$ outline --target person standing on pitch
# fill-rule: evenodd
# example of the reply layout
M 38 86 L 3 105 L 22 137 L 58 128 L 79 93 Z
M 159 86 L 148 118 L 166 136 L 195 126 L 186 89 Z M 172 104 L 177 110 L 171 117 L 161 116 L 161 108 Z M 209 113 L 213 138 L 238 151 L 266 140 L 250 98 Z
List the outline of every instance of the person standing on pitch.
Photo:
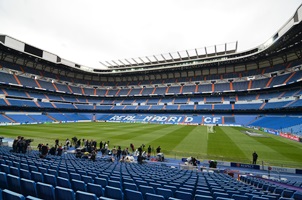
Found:
M 252 153 L 253 160 L 253 164 L 256 164 L 258 156 L 258 155 L 255 150 L 253 154 Z

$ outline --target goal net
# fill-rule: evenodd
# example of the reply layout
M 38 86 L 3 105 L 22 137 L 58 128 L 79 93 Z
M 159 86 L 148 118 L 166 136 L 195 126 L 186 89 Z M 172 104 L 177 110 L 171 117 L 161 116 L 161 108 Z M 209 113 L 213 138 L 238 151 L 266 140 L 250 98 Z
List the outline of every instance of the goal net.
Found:
M 215 127 L 212 125 L 208 125 L 207 128 L 207 133 L 215 133 Z

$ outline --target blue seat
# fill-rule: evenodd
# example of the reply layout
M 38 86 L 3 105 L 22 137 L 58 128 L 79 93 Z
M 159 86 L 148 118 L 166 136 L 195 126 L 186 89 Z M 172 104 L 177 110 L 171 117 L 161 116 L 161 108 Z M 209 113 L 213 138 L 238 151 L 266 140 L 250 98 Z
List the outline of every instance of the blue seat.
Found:
M 41 198 L 47 200 L 55 200 L 55 190 L 53 186 L 52 185 L 39 182 L 36 184 L 37 190 L 38 198 Z
M 175 186 L 165 185 L 162 187 L 166 189 L 171 189 L 174 195 L 175 191 L 176 193 L 177 188 Z
M 26 200 L 44 200 L 36 197 L 34 197 L 29 195 L 29 196 L 26 197 Z
M 269 200 L 269 198 L 262 197 L 256 196 L 254 196 L 250 199 L 253 200 Z
M 88 183 L 87 186 L 87 192 L 95 194 L 97 197 L 104 196 L 104 191 L 101 185 L 96 184 L 92 183 Z
M 57 184 L 58 186 L 67 188 L 72 189 L 71 184 L 69 180 L 69 179 L 64 178 L 60 177 L 57 177 Z
M 68 188 L 65 188 L 58 186 L 55 188 L 55 192 L 56 200 L 74 200 L 75 198 L 75 194 L 73 190 Z
M 31 180 L 31 173 L 27 170 L 23 169 L 20 169 L 20 178 L 23 178 Z
M 15 192 L 20 193 L 21 193 L 21 189 L 20 178 L 16 176 L 9 174 L 7 176 L 8 189 Z
M 244 195 L 234 194 L 233 193 L 232 198 L 235 200 L 249 200 L 249 197 Z
M 86 171 L 81 170 L 77 170 L 77 173 L 80 175 L 87 175 Z
M 54 186 L 54 187 L 57 186 L 57 177 L 56 179 L 55 175 L 53 175 L 45 173 L 44 176 L 44 183 L 50 184 Z
M 104 188 L 108 185 L 107 180 L 104 178 L 100 178 L 96 177 L 94 181 L 95 184 L 99 184 L 100 185 Z
M 2 199 L 5 200 L 25 200 L 25 197 L 21 194 L 11 191 L 7 189 L 4 189 L 2 192 Z
M 5 172 L 0 172 L 0 188 L 5 189 L 9 188 L 8 187 L 7 180 L 7 176 Z
M 159 188 L 156 189 L 157 193 L 157 194 L 162 195 L 166 200 L 170 198 L 168 197 L 173 197 L 173 193 L 171 189 Z
M 279 197 L 271 195 L 263 195 L 260 197 L 268 198 L 270 200 L 278 200 L 279 198 Z
M 191 200 L 193 196 L 192 193 L 185 192 L 181 191 L 176 191 L 175 194 L 175 198 L 183 199 L 190 200 Z
M 123 187 L 124 185 L 124 190 L 128 189 L 131 190 L 138 191 L 138 189 L 136 185 L 137 184 L 132 183 L 124 182 Z
M 55 176 L 56 178 L 58 175 L 58 174 L 56 170 L 52 169 L 48 169 L 48 172 L 47 173 Z
M 232 190 L 234 189 L 230 190 L 227 190 L 226 193 L 228 193 L 231 198 L 234 194 L 240 195 L 240 192 L 236 190 Z
M 149 182 L 149 186 L 152 186 L 154 189 L 155 191 L 157 188 L 161 188 L 161 184 L 152 182 Z
M 115 188 L 110 186 L 106 186 L 105 191 L 105 197 L 113 198 L 114 199 L 123 200 L 124 198 L 124 197 L 123 193 L 120 188 Z
M 81 176 L 79 174 L 75 173 L 70 173 L 70 179 L 79 180 L 81 180 Z
M 92 177 L 93 179 L 97 177 L 97 174 L 92 172 L 88 172 L 87 175 Z
M 98 178 L 101 178 L 106 179 L 107 182 L 109 178 L 108 179 L 108 175 L 103 174 L 99 174 Z
M 193 189 L 191 188 L 180 187 L 179 186 L 178 191 L 188 192 L 189 193 L 193 193 Z
M 206 190 L 201 190 L 199 189 L 195 191 L 195 194 L 206 196 L 212 196 L 212 193 L 211 192 Z
M 141 192 L 133 190 L 127 189 L 125 189 L 125 199 L 128 200 L 134 200 L 132 199 L 139 200 L 143 200 L 143 197 Z
M 145 200 L 145 194 L 148 193 L 155 194 L 155 192 L 153 188 L 154 187 L 142 185 L 139 185 L 139 189 L 142 194 Z
M 194 200 L 213 200 L 213 197 L 212 196 L 200 195 L 197 194 L 197 196 L 196 194 Z
M 72 187 L 74 191 L 78 191 L 78 190 L 86 192 L 87 191 L 85 182 L 83 181 L 72 179 L 71 183 L 72 185 Z
M 5 164 L 1 164 L 1 171 L 7 173 L 5 174 L 10 174 L 10 167 L 9 166 Z
M 29 165 L 28 168 L 29 166 L 29 171 L 32 172 L 33 171 L 38 172 L 39 171 L 37 167 L 33 165 Z
M 44 182 L 44 179 L 42 173 L 34 171 L 31 171 L 32 180 L 34 180 L 36 182 Z
M 274 185 L 270 185 L 268 189 L 268 190 L 270 193 L 274 193 L 274 191 L 276 188 L 276 186 Z
M 47 171 L 47 168 L 42 167 L 38 167 L 40 173 L 41 172 L 43 174 L 47 173 L 48 169 Z
M 285 188 L 281 188 L 277 187 L 276 189 L 275 187 L 274 193 L 277 194 L 281 195 L 283 193 L 284 189 Z
M 135 180 L 136 185 L 143 185 L 148 186 L 148 182 L 146 181 L 139 180 Z
M 113 187 L 122 189 L 122 185 L 120 181 L 109 180 L 108 182 L 108 186 L 112 186 Z
M 289 190 L 283 190 L 281 194 L 281 197 L 291 198 L 293 196 L 294 192 L 295 191 Z
M 96 194 L 85 192 L 81 191 L 77 191 L 76 194 L 76 200 L 96 200 L 98 199 L 96 195 Z
M 162 195 L 158 195 L 149 193 L 146 193 L 145 196 L 145 200 L 165 200 L 165 199 Z
M 21 186 L 22 194 L 26 196 L 30 195 L 31 196 L 37 197 L 36 183 L 34 181 L 22 178 L 21 179 Z
M 68 173 L 65 171 L 59 171 L 58 174 L 58 176 L 64 178 L 69 179 L 70 178 Z
M 111 198 L 105 197 L 100 197 L 99 200 L 116 200 Z
M 214 191 L 213 196 L 216 200 L 218 197 L 229 198 L 230 198 L 229 194 L 221 192 L 215 192 Z
M 301 200 L 300 199 L 302 200 L 302 193 L 300 192 L 295 192 L 292 197 L 292 198 L 297 199 Z
M 12 174 L 12 175 L 20 177 L 20 175 L 19 168 L 11 166 L 10 167 L 10 174 Z
M 87 183 L 94 183 L 94 182 L 91 176 L 82 175 L 81 177 L 83 182 L 84 181 L 87 185 Z
M 111 175 L 110 180 L 117 181 L 121 182 L 121 177 L 116 176 L 112 176 Z
M 20 169 L 29 170 L 29 166 L 27 164 L 21 163 L 20 165 Z

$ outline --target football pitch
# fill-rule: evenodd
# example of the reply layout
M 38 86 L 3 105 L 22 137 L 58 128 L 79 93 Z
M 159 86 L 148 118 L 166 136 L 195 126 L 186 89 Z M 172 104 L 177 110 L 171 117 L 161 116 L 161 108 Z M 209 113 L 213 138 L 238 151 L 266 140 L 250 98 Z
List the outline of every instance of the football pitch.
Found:
M 70 139 L 75 136 L 79 139 L 97 140 L 98 146 L 100 141 L 110 141 L 109 147 L 120 146 L 123 148 L 129 147 L 131 142 L 137 148 L 144 143 L 146 151 L 149 144 L 153 149 L 153 154 L 155 154 L 155 149 L 160 145 L 165 157 L 178 158 L 193 156 L 201 160 L 215 159 L 217 160 L 247 163 L 251 163 L 252 159 L 252 154 L 255 150 L 258 154 L 258 164 L 264 163 L 265 165 L 280 166 L 287 166 L 291 167 L 302 168 L 302 143 L 301 143 L 258 131 L 253 130 L 251 131 L 259 133 L 264 137 L 255 136 L 251 136 L 244 133 L 247 129 L 239 127 L 215 127 L 215 133 L 207 133 L 207 127 L 202 126 L 169 125 L 153 124 L 125 123 L 86 122 L 84 123 L 43 124 L 31 125 L 5 126 L 0 126 L 0 136 L 14 138 L 19 135 L 29 139 L 34 139 L 31 146 L 36 148 L 39 143 L 48 143 L 50 147 L 55 144 L 55 140 L 59 139 L 61 143 L 65 144 L 66 138 Z

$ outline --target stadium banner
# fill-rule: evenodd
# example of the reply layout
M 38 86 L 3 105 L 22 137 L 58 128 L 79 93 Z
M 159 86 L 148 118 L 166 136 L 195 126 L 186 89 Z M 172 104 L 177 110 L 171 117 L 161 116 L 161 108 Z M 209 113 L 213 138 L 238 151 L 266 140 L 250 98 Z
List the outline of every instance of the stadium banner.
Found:
M 302 174 L 302 169 L 296 169 L 296 174 Z
M 264 129 L 263 131 L 267 133 L 274 134 L 275 135 L 279 135 L 279 132 L 274 130 L 268 129 Z
M 231 166 L 231 162 L 219 161 L 217 161 L 217 165 L 220 166 L 232 167 Z
M 296 141 L 300 141 L 300 138 L 298 136 L 287 133 L 280 133 L 280 136 L 288 139 Z
M 235 163 L 231 162 L 231 167 L 237 167 L 242 168 L 255 169 L 260 170 L 260 165 L 246 164 L 239 163 Z
M 272 166 L 265 166 L 264 165 L 263 170 L 268 170 L 272 172 L 285 173 L 297 174 L 296 173 L 296 169 L 291 168 L 287 168 Z
M 196 125 L 200 124 L 202 120 L 202 116 L 194 116 L 176 115 L 110 115 L 110 117 L 105 121 L 110 122 L 128 122 L 132 123 L 136 122 L 145 123 L 149 123 L 168 124 L 181 124 Z
M 205 116 L 204 115 L 202 123 L 205 124 L 222 124 L 222 117 Z

